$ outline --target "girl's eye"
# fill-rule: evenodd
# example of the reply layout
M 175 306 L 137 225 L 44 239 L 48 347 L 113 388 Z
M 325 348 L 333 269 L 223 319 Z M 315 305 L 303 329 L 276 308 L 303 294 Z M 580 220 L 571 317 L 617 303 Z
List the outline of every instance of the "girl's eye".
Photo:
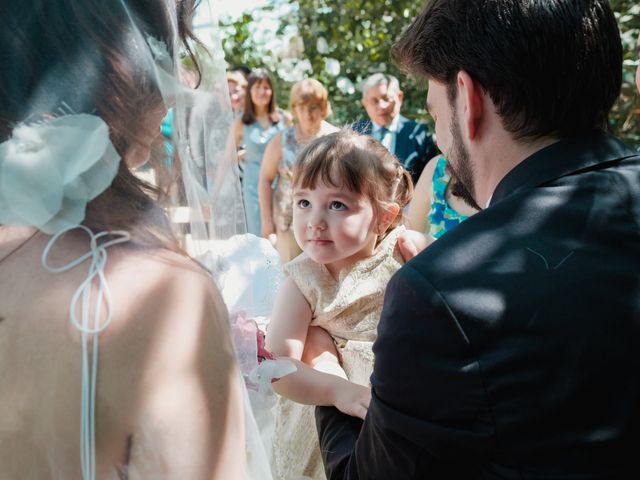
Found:
M 298 201 L 298 206 L 301 208 L 307 208 L 310 206 L 310 202 L 309 201 L 305 199 L 302 199 Z
M 330 205 L 330 209 L 339 211 L 346 210 L 347 208 L 345 204 L 339 201 L 332 201 Z

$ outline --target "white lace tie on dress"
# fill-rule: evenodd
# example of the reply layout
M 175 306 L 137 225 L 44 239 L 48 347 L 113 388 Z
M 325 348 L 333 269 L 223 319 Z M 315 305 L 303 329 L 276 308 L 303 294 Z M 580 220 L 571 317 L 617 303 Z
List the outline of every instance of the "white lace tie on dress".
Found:
M 91 262 L 87 276 L 74 294 L 70 303 L 69 320 L 76 330 L 81 333 L 82 359 L 81 407 L 80 428 L 80 449 L 82 476 L 83 480 L 94 480 L 96 473 L 95 416 L 95 404 L 98 358 L 98 335 L 111 324 L 111 296 L 104 272 L 107 260 L 107 248 L 130 240 L 130 234 L 125 231 L 102 232 L 95 235 L 88 227 L 80 226 L 67 228 L 55 234 L 46 245 L 41 258 L 41 263 L 46 270 L 53 273 L 60 273 L 73 269 L 90 258 Z M 90 241 L 90 251 L 63 266 L 55 267 L 48 265 L 47 258 L 51 249 L 61 235 L 76 228 L 82 230 L 88 234 Z M 94 281 L 97 281 L 98 290 L 93 312 L 91 306 L 91 292 Z M 103 302 L 105 308 L 104 321 L 101 321 Z M 100 244 L 99 240 L 106 237 L 114 237 Z M 92 347 L 91 356 L 89 350 L 90 342 Z M 80 318 L 76 315 L 79 307 Z

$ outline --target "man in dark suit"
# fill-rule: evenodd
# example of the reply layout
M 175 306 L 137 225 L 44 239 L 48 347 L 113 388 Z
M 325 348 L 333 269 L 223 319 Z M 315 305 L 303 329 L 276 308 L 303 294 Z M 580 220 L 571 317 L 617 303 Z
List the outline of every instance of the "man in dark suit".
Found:
M 484 209 L 449 232 L 400 269 L 388 285 L 376 342 L 371 402 L 364 423 L 328 407 L 318 407 L 315 413 L 326 470 L 330 479 L 637 479 L 638 433 L 640 429 L 640 156 L 605 132 L 608 113 L 620 93 L 623 51 L 614 15 L 607 0 L 488 1 L 484 0 L 431 0 L 395 47 L 395 58 L 403 67 L 428 79 L 427 105 L 436 122 L 437 141 L 457 176 Z
M 378 140 L 398 158 L 403 166 L 410 172 L 415 184 L 425 165 L 437 152 L 435 144 L 426 124 L 411 120 L 399 114 L 404 96 L 396 77 L 381 73 L 376 73 L 367 78 L 362 85 L 363 98 L 362 103 L 370 120 L 361 121 L 354 124 L 353 128 L 357 131 L 366 135 L 370 135 Z

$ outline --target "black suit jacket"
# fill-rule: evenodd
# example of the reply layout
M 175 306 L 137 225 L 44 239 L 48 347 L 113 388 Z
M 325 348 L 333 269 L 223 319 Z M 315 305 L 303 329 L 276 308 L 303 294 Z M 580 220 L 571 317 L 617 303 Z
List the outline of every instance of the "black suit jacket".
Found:
M 396 136 L 395 153 L 401 164 L 411 173 L 414 183 L 418 181 L 420 175 L 425 165 L 431 158 L 437 154 L 437 149 L 432 137 L 429 132 L 427 124 L 414 121 L 400 115 L 398 123 L 398 131 Z M 371 135 L 373 126 L 371 121 L 361 121 L 353 124 L 353 129 L 360 133 L 367 135 Z
M 498 185 L 489 207 L 449 232 L 398 271 L 389 284 L 376 340 L 371 404 L 364 424 L 330 407 L 317 407 L 316 416 L 327 475 L 331 479 L 577 479 L 636 479 L 640 466 L 636 467 L 640 428 L 640 156 L 612 137 L 596 134 L 560 142 L 539 151 L 512 170 Z

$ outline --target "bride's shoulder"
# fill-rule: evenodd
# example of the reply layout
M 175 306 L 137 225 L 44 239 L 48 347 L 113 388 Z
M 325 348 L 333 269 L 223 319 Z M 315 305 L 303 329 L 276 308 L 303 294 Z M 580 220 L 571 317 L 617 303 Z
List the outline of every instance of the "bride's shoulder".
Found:
M 222 325 L 227 324 L 227 311 L 221 296 L 211 276 L 207 270 L 190 258 L 165 250 L 147 250 L 143 251 L 121 251 L 107 270 L 107 277 L 114 301 L 115 314 L 126 321 L 131 319 L 131 312 L 136 312 L 136 322 L 141 325 L 147 324 L 152 325 L 164 321 L 167 325 L 180 324 L 183 328 L 185 322 L 196 323 L 200 320 L 213 320 Z
M 129 274 L 134 272 L 139 276 L 150 277 L 150 280 L 165 281 L 169 279 L 186 278 L 200 279 L 205 285 L 209 283 L 211 277 L 209 273 L 204 267 L 188 256 L 165 249 L 148 249 L 120 248 L 110 259 L 113 273 Z

